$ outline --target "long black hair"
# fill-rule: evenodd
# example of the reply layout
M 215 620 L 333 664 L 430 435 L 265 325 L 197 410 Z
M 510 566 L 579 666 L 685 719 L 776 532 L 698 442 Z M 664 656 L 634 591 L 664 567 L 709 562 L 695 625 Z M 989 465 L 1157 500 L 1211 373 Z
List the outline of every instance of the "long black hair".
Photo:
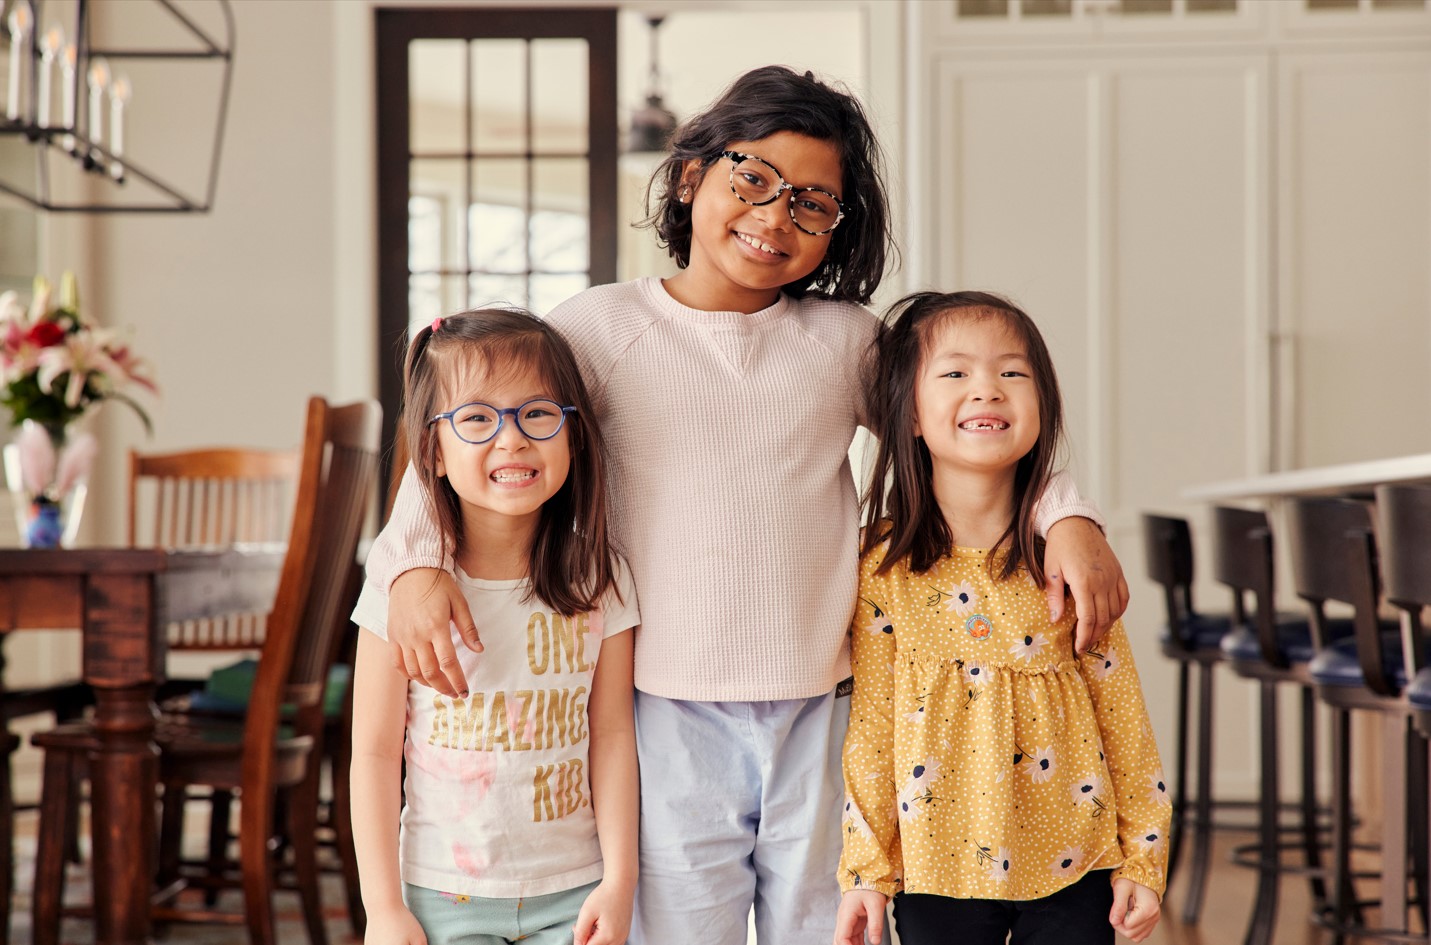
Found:
M 815 79 L 812 73 L 799 74 L 783 66 L 765 66 L 741 75 L 712 105 L 680 126 L 672 143 L 672 152 L 654 172 L 646 193 L 646 221 L 681 269 L 689 265 L 692 235 L 691 205 L 678 199 L 683 184 L 700 183 L 685 178 L 687 162 L 699 162 L 703 175 L 734 141 L 757 141 L 784 130 L 835 144 L 840 156 L 845 217 L 833 232 L 825 258 L 814 271 L 782 288 L 797 299 L 808 294 L 863 304 L 869 301 L 883 277 L 888 253 L 896 253 L 885 192 L 881 151 L 863 107 L 853 95 Z
M 994 547 L 1007 553 L 988 557 L 990 570 L 994 574 L 996 559 L 1003 559 L 997 578 L 1008 578 L 1022 565 L 1040 587 L 1045 583 L 1034 524 L 1036 505 L 1054 471 L 1062 441 L 1063 410 L 1059 384 L 1049 351 L 1034 321 L 1011 301 L 992 293 L 969 291 L 952 293 L 922 292 L 908 295 L 890 307 L 868 363 L 869 427 L 878 439 L 878 452 L 864 498 L 866 521 L 862 549 L 866 554 L 888 538 L 890 545 L 878 570 L 881 574 L 907 556 L 911 571 L 923 573 L 952 551 L 954 538 L 934 496 L 932 459 L 923 439 L 915 435 L 915 388 L 934 333 L 947 321 L 960 318 L 998 319 L 1023 343 L 1037 393 L 1040 431 L 1034 446 L 1015 466 L 1014 517 Z

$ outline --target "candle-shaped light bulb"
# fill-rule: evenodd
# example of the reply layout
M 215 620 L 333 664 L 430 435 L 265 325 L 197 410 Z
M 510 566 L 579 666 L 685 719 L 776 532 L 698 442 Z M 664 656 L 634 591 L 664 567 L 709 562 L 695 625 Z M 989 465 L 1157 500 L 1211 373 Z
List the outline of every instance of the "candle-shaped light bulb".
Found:
M 97 149 L 103 135 L 103 100 L 110 82 L 110 71 L 107 61 L 101 57 L 92 61 L 88 74 L 89 125 L 87 129 L 88 139 L 91 145 L 89 157 L 97 163 L 101 157 Z
M 124 153 L 124 110 L 131 96 L 132 89 L 128 78 L 120 74 L 115 79 L 110 89 L 111 106 L 110 113 L 110 150 L 112 158 L 109 170 L 112 177 L 118 181 L 122 181 L 124 176 L 124 166 L 121 160 Z
M 50 127 L 50 117 L 52 90 L 52 74 L 63 45 L 63 32 L 59 26 L 52 26 L 45 34 L 41 43 L 41 63 L 38 82 L 38 102 L 37 125 L 42 128 Z
M 77 97 L 77 47 L 73 42 L 64 46 L 60 59 L 62 79 L 62 126 L 67 130 L 62 142 L 64 148 L 72 154 L 76 151 L 73 133 L 76 123 Z
M 29 73 L 28 64 L 31 53 L 30 37 L 34 22 L 34 16 L 28 0 L 18 0 L 7 18 L 7 23 L 10 41 L 8 88 L 6 116 L 11 122 L 20 120 L 20 105 L 23 77 Z

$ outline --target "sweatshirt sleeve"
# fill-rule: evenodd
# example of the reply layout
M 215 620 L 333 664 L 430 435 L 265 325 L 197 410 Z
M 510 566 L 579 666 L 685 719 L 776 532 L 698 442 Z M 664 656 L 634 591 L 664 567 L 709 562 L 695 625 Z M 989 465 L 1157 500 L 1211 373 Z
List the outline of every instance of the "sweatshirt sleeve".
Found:
M 1119 841 L 1124 859 L 1112 878 L 1126 878 L 1155 891 L 1160 897 L 1164 894 L 1168 861 L 1167 837 L 1172 813 L 1158 750 L 1155 742 L 1133 656 L 1121 621 L 1115 622 L 1096 653 L 1090 650 L 1080 659 L 1080 670 L 1088 687 L 1098 723 L 1116 810 Z
M 843 750 L 843 766 L 846 795 L 842 818 L 843 848 L 838 877 L 842 892 L 857 888 L 870 889 L 891 897 L 902 888 L 902 852 L 898 826 L 894 763 L 895 692 L 893 665 L 896 651 L 896 632 L 886 612 L 881 580 L 872 577 L 873 561 L 864 563 L 852 634 L 852 665 L 854 680 L 849 724 Z
M 366 559 L 366 581 L 382 593 L 387 593 L 396 577 L 415 568 L 440 568 L 452 572 L 454 565 L 452 557 L 445 552 L 427 495 L 420 483 L 413 467 L 409 464 L 402 479 L 389 520 L 375 539 Z
M 1046 537 L 1050 528 L 1062 519 L 1070 517 L 1083 517 L 1091 520 L 1106 532 L 1107 524 L 1101 512 L 1093 502 L 1082 497 L 1071 476 L 1063 469 L 1051 476 L 1035 508 L 1035 529 L 1040 536 Z

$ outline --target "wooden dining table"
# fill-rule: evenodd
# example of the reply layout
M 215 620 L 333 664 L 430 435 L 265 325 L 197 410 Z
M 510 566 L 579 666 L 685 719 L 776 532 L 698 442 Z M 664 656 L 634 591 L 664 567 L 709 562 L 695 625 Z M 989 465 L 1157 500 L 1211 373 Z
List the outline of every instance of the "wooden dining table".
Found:
M 172 622 L 248 613 L 266 613 L 273 603 L 283 559 L 283 548 L 269 545 L 210 551 L 169 551 L 137 548 L 93 549 L 0 549 L 0 633 L 79 628 L 82 634 L 83 680 L 94 689 L 96 745 L 90 756 L 95 938 L 101 945 L 137 945 L 151 941 L 149 905 L 154 877 L 155 800 L 159 750 L 154 742 L 156 685 L 164 680 L 165 628 Z

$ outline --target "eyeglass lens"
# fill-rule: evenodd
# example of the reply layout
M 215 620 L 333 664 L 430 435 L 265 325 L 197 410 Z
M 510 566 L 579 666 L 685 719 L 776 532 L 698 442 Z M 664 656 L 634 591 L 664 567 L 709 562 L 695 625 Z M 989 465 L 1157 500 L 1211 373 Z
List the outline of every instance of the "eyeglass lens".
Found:
M 733 167 L 732 183 L 737 195 L 746 202 L 757 205 L 768 202 L 778 194 L 784 182 L 778 173 L 765 162 L 755 158 L 746 158 Z M 839 220 L 840 208 L 834 196 L 817 190 L 795 189 L 792 194 L 792 210 L 795 221 L 806 230 L 815 233 L 822 233 L 834 227 Z
M 478 403 L 466 404 L 454 411 L 451 418 L 454 429 L 460 438 L 467 442 L 477 444 L 486 442 L 498 434 L 504 414 L 510 413 L 523 435 L 531 439 L 539 440 L 551 438 L 559 431 L 565 419 L 565 415 L 560 405 L 550 401 L 538 400 L 507 410 L 499 410 L 490 405 Z

